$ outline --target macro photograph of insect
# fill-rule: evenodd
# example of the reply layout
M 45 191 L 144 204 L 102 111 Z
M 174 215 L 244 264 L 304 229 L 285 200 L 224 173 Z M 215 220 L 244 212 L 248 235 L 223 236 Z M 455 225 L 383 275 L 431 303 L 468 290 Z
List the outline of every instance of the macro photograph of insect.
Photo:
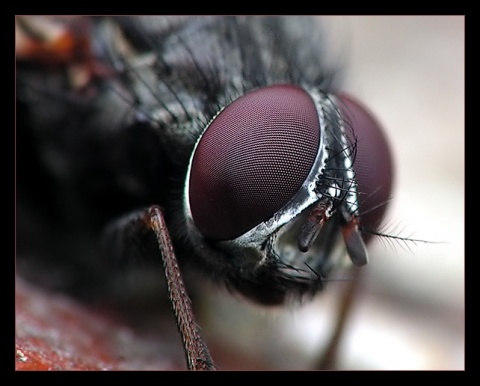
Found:
M 15 370 L 465 370 L 464 243 L 464 77 L 465 16 L 54 16 L 17 15 L 15 19 L 15 187 L 16 191 Z

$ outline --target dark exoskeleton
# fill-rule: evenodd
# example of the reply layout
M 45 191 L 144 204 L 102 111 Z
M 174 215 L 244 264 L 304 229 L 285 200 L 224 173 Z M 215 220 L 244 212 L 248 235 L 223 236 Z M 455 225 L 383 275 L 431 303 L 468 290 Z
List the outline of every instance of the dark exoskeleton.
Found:
M 17 126 L 17 266 L 20 274 L 32 280 L 86 298 L 103 295 L 115 297 L 125 291 L 124 270 L 111 269 L 119 265 L 130 267 L 160 260 L 156 235 L 159 231 L 158 216 L 164 216 L 181 269 L 205 276 L 250 299 L 266 305 L 281 304 L 320 292 L 333 271 L 353 263 L 359 267 L 367 263 L 366 240 L 376 231 L 384 215 L 391 191 L 393 170 L 389 146 L 377 122 L 360 102 L 338 91 L 335 66 L 329 66 L 318 20 L 302 17 L 177 17 L 18 17 L 17 26 L 16 122 Z M 158 279 L 155 272 L 147 272 L 153 281 Z

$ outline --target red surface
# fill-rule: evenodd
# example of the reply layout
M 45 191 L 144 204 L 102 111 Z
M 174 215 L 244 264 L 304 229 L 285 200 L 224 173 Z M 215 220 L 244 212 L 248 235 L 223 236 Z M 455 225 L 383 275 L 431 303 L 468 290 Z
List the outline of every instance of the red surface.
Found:
M 15 362 L 16 370 L 175 370 L 184 369 L 184 359 L 179 340 L 172 345 L 158 337 L 141 336 L 127 326 L 101 315 L 98 311 L 88 309 L 64 296 L 50 293 L 32 286 L 17 277 L 16 284 L 16 329 Z M 175 340 L 175 331 L 168 333 Z
M 124 321 L 105 310 L 86 306 L 65 295 L 50 292 L 32 285 L 17 277 L 16 282 L 16 323 L 15 366 L 16 370 L 28 370 L 32 371 L 49 370 L 186 370 L 185 359 L 180 337 L 171 314 L 151 311 L 146 325 L 136 327 L 130 326 Z M 218 370 L 266 370 L 265 364 L 242 355 L 211 341 L 207 343 Z

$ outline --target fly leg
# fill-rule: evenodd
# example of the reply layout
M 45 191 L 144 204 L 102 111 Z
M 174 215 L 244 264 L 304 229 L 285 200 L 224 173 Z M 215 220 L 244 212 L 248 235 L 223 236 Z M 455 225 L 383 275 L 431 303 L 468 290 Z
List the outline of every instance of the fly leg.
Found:
M 190 300 L 185 287 L 167 226 L 164 217 L 162 209 L 156 205 L 147 209 L 134 212 L 121 218 L 107 228 L 103 241 L 106 248 L 110 243 L 114 254 L 120 257 L 128 253 L 132 240 L 136 240 L 137 245 L 145 237 L 154 235 L 162 258 L 164 274 L 166 279 L 169 298 L 173 311 L 177 326 L 181 336 L 185 352 L 188 369 L 193 370 L 216 370 L 207 347 L 201 336 L 199 327 L 196 323 Z
M 316 368 L 320 370 L 331 370 L 336 369 L 339 361 L 339 354 L 344 333 L 351 315 L 355 299 L 360 289 L 361 281 L 361 272 L 359 267 L 354 266 L 351 268 L 352 280 L 348 282 L 346 287 L 341 295 L 336 317 L 334 329 L 331 334 L 330 339 L 320 358 L 317 362 Z

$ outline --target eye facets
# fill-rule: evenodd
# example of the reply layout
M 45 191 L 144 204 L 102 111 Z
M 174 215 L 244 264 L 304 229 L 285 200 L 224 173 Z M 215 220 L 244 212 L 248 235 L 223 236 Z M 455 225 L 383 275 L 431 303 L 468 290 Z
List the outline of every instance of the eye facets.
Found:
M 313 100 L 307 92 L 299 87 L 291 85 L 276 85 L 252 91 L 239 98 L 226 107 L 209 125 L 196 147 L 191 166 L 189 186 L 189 197 L 192 216 L 196 226 L 206 238 L 218 240 L 228 240 L 239 236 L 270 217 L 287 203 L 296 194 L 308 175 L 316 158 L 319 145 L 320 129 L 317 112 Z
M 391 193 L 394 175 L 392 153 L 383 129 L 366 107 L 348 95 L 342 94 L 340 98 L 339 108 L 346 125 L 351 128 L 346 130 L 346 135 L 352 143 L 356 141 L 357 149 L 353 167 L 358 188 L 359 199 L 360 225 L 370 230 L 375 230 L 383 219 Z

